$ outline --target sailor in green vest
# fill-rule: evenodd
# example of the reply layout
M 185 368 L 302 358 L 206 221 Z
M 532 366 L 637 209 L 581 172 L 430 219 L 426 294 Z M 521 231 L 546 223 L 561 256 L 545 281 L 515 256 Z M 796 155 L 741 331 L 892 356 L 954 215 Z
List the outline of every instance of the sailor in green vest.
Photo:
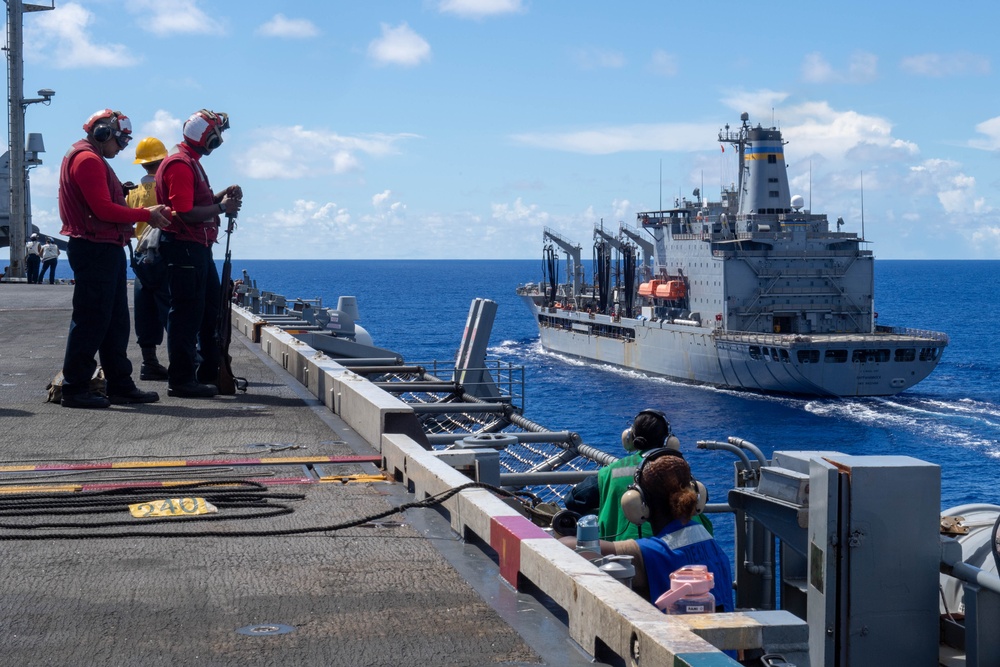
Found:
M 628 455 L 609 465 L 602 467 L 597 474 L 598 507 L 593 506 L 592 484 L 580 483 L 566 499 L 566 507 L 581 514 L 598 513 L 600 538 L 607 541 L 621 541 L 639 538 L 640 527 L 628 522 L 621 508 L 621 497 L 633 482 L 636 471 L 646 452 L 663 447 L 680 451 L 680 441 L 671 431 L 669 422 L 663 412 L 653 409 L 644 409 L 637 414 L 632 425 L 622 433 L 622 444 Z M 699 511 L 693 520 L 702 524 L 712 533 L 711 522 Z M 698 504 L 701 509 L 707 500 L 707 490 L 698 482 L 700 492 Z M 588 486 L 592 492 L 585 492 Z M 587 509 L 584 504 L 592 506 Z

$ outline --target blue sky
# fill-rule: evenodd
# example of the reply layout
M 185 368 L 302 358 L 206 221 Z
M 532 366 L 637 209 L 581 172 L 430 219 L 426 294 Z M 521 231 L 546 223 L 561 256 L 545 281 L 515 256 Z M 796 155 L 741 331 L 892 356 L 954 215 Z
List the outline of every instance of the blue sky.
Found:
M 137 137 L 156 135 L 169 145 L 178 142 L 182 120 L 201 107 L 229 113 L 232 125 L 221 148 L 203 161 L 215 189 L 239 182 L 246 194 L 233 256 L 248 258 L 539 258 L 543 226 L 590 247 L 596 221 L 613 228 L 698 187 L 711 196 L 736 177 L 731 151 L 720 152 L 718 130 L 747 110 L 753 121 L 783 129 L 792 192 L 860 234 L 863 208 L 865 235 L 879 258 L 1000 258 L 1000 43 L 995 34 L 1000 8 L 995 2 L 821 3 L 506 0 L 320 1 L 289 3 L 192 0 L 56 0 L 56 10 L 25 14 L 25 95 L 31 98 L 40 87 L 57 90 L 51 104 L 27 108 L 26 131 L 45 135 L 45 164 L 32 170 L 33 221 L 49 234 L 59 231 L 56 197 L 59 161 L 92 111 L 110 106 L 131 117 Z M 123 181 L 142 177 L 130 148 L 111 163 Z

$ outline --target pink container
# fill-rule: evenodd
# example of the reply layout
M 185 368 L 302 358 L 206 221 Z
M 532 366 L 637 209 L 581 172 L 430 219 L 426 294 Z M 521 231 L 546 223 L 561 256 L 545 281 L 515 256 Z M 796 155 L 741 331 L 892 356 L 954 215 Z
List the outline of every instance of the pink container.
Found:
M 681 568 L 670 574 L 671 588 L 659 597 L 654 605 L 670 614 L 715 613 L 715 598 L 710 592 L 714 586 L 714 575 L 703 565 L 689 565 Z

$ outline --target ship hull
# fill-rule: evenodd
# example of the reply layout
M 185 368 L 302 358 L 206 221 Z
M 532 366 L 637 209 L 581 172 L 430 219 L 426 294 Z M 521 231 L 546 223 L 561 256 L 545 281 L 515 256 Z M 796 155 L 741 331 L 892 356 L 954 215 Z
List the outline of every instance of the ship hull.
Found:
M 599 315 L 539 306 L 537 297 L 521 295 L 538 322 L 541 346 L 549 351 L 666 377 L 684 382 L 773 393 L 832 397 L 887 396 L 904 391 L 927 377 L 936 366 L 948 341 L 929 335 L 890 333 L 884 334 L 776 335 L 726 332 L 710 327 Z

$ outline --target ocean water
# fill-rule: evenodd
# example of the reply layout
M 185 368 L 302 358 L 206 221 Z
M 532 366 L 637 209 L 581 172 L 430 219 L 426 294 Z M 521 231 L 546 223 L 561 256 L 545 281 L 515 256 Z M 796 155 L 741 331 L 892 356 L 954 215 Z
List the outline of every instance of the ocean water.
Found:
M 577 431 L 586 443 L 621 456 L 620 433 L 641 408 L 652 407 L 665 411 L 697 476 L 707 484 L 714 500 L 722 500 L 732 484 L 734 457 L 727 452 L 696 450 L 695 442 L 739 436 L 757 445 L 768 456 L 780 449 L 825 449 L 851 454 L 909 455 L 942 466 L 942 509 L 970 502 L 1000 503 L 1000 346 L 996 342 L 1000 326 L 1000 261 L 876 261 L 876 306 L 881 324 L 945 331 L 952 339 L 937 369 L 923 382 L 894 398 L 814 399 L 771 396 L 694 386 L 552 354 L 540 349 L 536 326 L 526 306 L 513 294 L 517 285 L 541 279 L 541 260 L 302 260 L 296 261 L 240 260 L 233 260 L 234 277 L 245 269 L 261 288 L 293 298 L 322 298 L 324 306 L 335 307 L 338 295 L 357 296 L 362 323 L 378 345 L 397 351 L 409 362 L 453 361 L 473 297 L 494 299 L 499 306 L 490 344 L 492 354 L 525 367 L 526 387 L 525 416 L 552 429 Z

